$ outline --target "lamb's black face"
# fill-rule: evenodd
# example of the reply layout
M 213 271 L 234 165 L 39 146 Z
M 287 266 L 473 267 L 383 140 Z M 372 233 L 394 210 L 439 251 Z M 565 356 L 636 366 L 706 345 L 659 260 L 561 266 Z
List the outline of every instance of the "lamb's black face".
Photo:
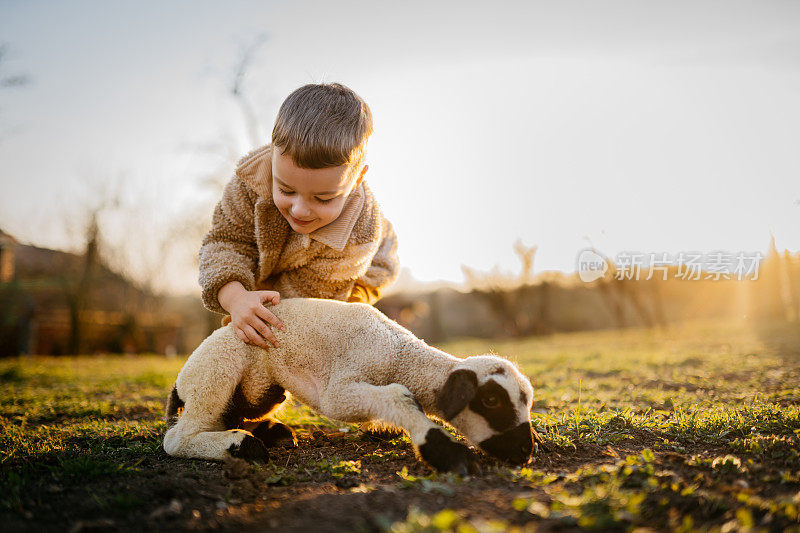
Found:
M 514 427 L 518 417 L 517 408 L 512 402 L 506 389 L 491 378 L 487 382 L 478 388 L 474 397 L 468 407 L 486 420 L 490 428 L 499 433 L 479 443 L 479 447 L 491 455 L 499 459 L 517 464 L 526 462 L 530 456 L 533 447 L 531 432 L 531 426 L 529 422 L 523 423 Z
M 498 362 L 499 357 L 477 356 L 466 361 L 475 364 L 477 372 L 469 368 L 458 369 L 452 372 L 440 393 L 438 400 L 440 410 L 470 441 L 487 453 L 501 460 L 517 464 L 525 463 L 533 451 L 533 441 L 529 416 L 530 403 L 533 391 L 529 381 L 512 365 L 506 361 Z

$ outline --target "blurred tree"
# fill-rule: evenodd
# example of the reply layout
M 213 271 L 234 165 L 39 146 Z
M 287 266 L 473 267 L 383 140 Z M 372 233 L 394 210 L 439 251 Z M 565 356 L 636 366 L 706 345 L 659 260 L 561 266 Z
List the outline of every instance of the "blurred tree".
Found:
M 800 254 L 794 256 L 784 249 L 783 253 L 778 251 L 774 236 L 771 235 L 766 255 L 759 268 L 758 279 L 752 282 L 751 293 L 751 311 L 753 315 L 765 320 L 789 322 L 797 321 L 800 316 L 800 264 Z
M 89 309 L 92 294 L 99 270 L 104 261 L 102 257 L 102 231 L 100 218 L 119 209 L 120 202 L 119 193 L 108 182 L 104 182 L 104 186 L 93 188 L 94 196 L 84 196 L 84 204 L 78 207 L 83 211 L 71 214 L 73 222 L 69 224 L 78 235 L 74 238 L 80 240 L 81 260 L 76 271 L 64 272 L 61 279 L 69 313 L 70 331 L 67 349 L 70 354 L 81 354 L 83 350 L 83 342 L 82 315 Z M 78 221 L 77 229 L 73 221 Z
M 268 40 L 267 34 L 259 34 L 251 44 L 244 49 L 240 56 L 235 69 L 231 86 L 230 93 L 234 100 L 239 106 L 244 121 L 250 150 L 263 145 L 265 140 L 263 125 L 247 96 L 244 85 L 244 81 L 258 51 Z
M 4 64 L 7 62 L 9 47 L 8 43 L 2 43 L 0 46 L 0 87 L 8 88 L 21 87 L 29 84 L 30 80 L 29 76 L 22 74 L 7 74 L 3 73 Z
M 29 85 L 31 82 L 29 75 L 19 73 L 9 74 L 5 72 L 6 66 L 8 63 L 8 56 L 10 48 L 8 43 L 0 43 L 0 88 L 5 89 L 9 89 L 20 88 Z M 2 141 L 2 131 L 0 131 L 0 141 Z M 2 113 L 2 107 L 0 107 L 0 116 Z
M 519 238 L 514 245 L 514 249 L 522 264 L 521 272 L 519 278 L 520 283 L 525 284 L 531 283 L 533 274 L 533 267 L 535 255 L 538 249 L 538 244 L 527 248 Z
M 521 262 L 521 269 L 519 274 L 502 273 L 497 267 L 486 273 L 480 273 L 462 264 L 462 269 L 471 292 L 484 301 L 500 324 L 502 334 L 516 336 L 549 331 L 548 316 L 548 301 L 549 297 L 548 282 L 544 281 L 536 286 L 533 285 L 533 271 L 535 256 L 539 246 L 525 246 L 520 239 L 514 243 L 514 250 Z
M 256 61 L 258 54 L 263 48 L 268 40 L 268 34 L 258 34 L 236 57 L 226 83 L 226 94 L 234 101 L 240 115 L 230 122 L 234 132 L 223 133 L 219 139 L 191 148 L 219 161 L 212 169 L 199 177 L 198 186 L 205 194 L 197 196 L 205 198 L 194 205 L 187 205 L 167 230 L 171 242 L 185 244 L 183 264 L 190 264 L 193 271 L 197 271 L 199 258 L 198 253 L 202 239 L 210 226 L 214 206 L 221 196 L 223 188 L 231 176 L 236 163 L 246 152 L 264 144 L 268 139 L 264 121 L 251 102 L 247 88 L 247 78 Z M 219 326 L 217 315 L 209 314 L 209 332 Z M 242 137 L 246 140 L 244 148 L 237 140 Z M 240 125 L 242 131 L 234 131 Z
M 666 327 L 666 318 L 660 286 L 663 282 L 656 276 L 649 280 L 641 279 L 629 279 L 619 274 L 619 269 L 614 261 L 592 248 L 599 256 L 604 258 L 608 267 L 603 278 L 599 279 L 596 283 L 611 315 L 615 320 L 617 327 L 625 327 L 631 325 L 626 317 L 626 309 L 633 315 L 634 323 L 638 325 Z
M 86 240 L 84 252 L 82 256 L 82 267 L 75 278 L 67 277 L 63 278 L 65 283 L 67 305 L 69 310 L 70 326 L 70 333 L 68 345 L 68 353 L 73 354 L 81 354 L 83 337 L 81 316 L 88 308 L 89 297 L 93 280 L 96 275 L 99 262 L 99 228 L 97 220 L 97 212 L 92 212 L 86 230 Z

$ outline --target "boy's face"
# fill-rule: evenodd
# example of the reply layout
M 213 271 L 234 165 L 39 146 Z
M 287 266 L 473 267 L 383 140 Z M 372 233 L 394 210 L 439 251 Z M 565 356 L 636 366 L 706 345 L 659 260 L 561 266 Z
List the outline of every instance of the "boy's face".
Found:
M 272 151 L 272 194 L 275 205 L 294 230 L 299 233 L 308 234 L 334 221 L 341 213 L 347 197 L 361 182 L 368 168 L 365 164 L 355 177 L 347 165 L 317 169 L 307 169 L 296 166 L 290 156 L 282 154 L 277 148 Z

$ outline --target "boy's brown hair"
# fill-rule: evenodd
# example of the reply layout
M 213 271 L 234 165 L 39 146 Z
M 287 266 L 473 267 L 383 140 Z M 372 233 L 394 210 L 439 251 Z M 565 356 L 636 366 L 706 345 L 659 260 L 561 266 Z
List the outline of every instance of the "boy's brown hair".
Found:
M 353 169 L 359 166 L 364 158 L 366 143 L 373 129 L 371 112 L 368 106 L 354 91 L 338 83 L 308 84 L 297 89 L 289 95 L 280 107 L 272 133 L 272 144 L 282 150 L 285 155 L 289 155 L 298 167 L 314 169 L 345 165 Z

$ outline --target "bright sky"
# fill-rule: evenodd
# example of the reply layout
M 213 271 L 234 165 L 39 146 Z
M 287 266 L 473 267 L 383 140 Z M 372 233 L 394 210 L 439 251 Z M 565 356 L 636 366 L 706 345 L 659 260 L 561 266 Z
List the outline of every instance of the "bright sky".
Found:
M 0 75 L 28 74 L 33 82 L 23 89 L 0 89 L 0 226 L 22 240 L 45 246 L 69 246 L 68 213 L 86 199 L 87 182 L 110 175 L 124 178 L 126 195 L 143 198 L 156 207 L 138 229 L 157 233 L 171 215 L 208 198 L 199 181 L 212 163 L 198 146 L 232 140 L 243 154 L 247 149 L 236 104 L 226 95 L 226 83 L 241 51 L 263 33 L 268 36 L 245 80 L 248 95 L 269 130 L 283 97 L 307 82 L 339 81 L 355 89 L 370 104 L 375 120 L 367 179 L 400 237 L 400 259 L 418 280 L 462 280 L 461 264 L 481 270 L 519 268 L 512 246 L 517 239 L 539 247 L 535 270 L 574 270 L 578 251 L 590 242 L 611 256 L 623 250 L 676 253 L 688 250 L 764 251 L 772 232 L 779 247 L 800 250 L 800 3 L 769 1 L 491 2 L 203 2 L 31 2 L 0 0 L 0 41 L 9 45 Z M 188 269 L 172 278 L 175 289 L 194 288 L 196 273 Z

